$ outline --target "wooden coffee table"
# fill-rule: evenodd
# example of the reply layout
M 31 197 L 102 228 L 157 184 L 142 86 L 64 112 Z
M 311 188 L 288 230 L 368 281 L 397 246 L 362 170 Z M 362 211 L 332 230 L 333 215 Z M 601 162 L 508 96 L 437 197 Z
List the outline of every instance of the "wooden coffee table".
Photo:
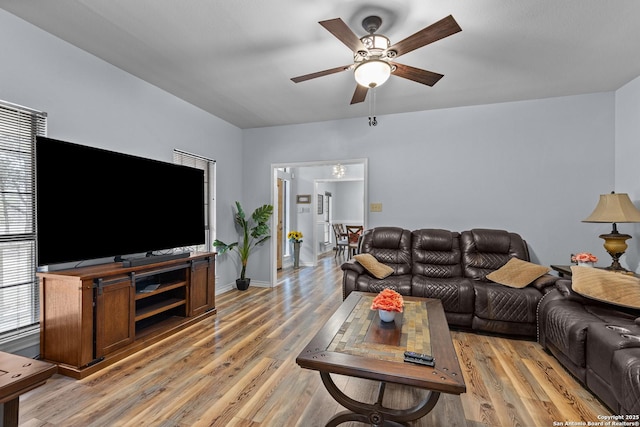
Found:
M 333 398 L 349 410 L 338 414 L 327 422 L 326 426 L 334 426 L 349 421 L 356 421 L 378 425 L 398 426 L 423 417 L 433 409 L 441 393 L 460 394 L 466 392 L 466 387 L 440 300 L 404 296 L 405 305 L 404 312 L 396 315 L 394 322 L 388 323 L 381 322 L 376 311 L 370 310 L 371 303 L 376 294 L 352 292 L 296 359 L 297 364 L 305 368 L 319 371 L 324 385 Z M 356 401 L 343 393 L 332 380 L 331 373 L 380 381 L 377 402 L 372 404 Z M 413 407 L 405 409 L 386 408 L 382 404 L 386 383 L 394 383 L 429 390 L 423 399 Z M 435 367 L 422 366 L 404 362 L 403 357 L 406 350 L 434 355 Z
M 18 427 L 19 405 L 19 396 L 45 383 L 47 379 L 57 372 L 57 367 L 53 364 L 8 353 L 0 352 L 0 404 L 4 404 L 4 411 L 0 411 L 0 415 L 4 412 L 0 419 L 0 427 Z

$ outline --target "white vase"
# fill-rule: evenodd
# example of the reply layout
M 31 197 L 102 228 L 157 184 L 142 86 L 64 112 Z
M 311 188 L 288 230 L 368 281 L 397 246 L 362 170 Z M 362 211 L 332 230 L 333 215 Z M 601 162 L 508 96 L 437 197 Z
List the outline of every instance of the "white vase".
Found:
M 380 319 L 384 322 L 393 322 L 395 317 L 396 312 L 394 311 L 390 311 L 379 309 L 378 312 Z
M 587 267 L 594 267 L 594 263 L 592 262 L 584 262 L 578 261 L 578 266 Z

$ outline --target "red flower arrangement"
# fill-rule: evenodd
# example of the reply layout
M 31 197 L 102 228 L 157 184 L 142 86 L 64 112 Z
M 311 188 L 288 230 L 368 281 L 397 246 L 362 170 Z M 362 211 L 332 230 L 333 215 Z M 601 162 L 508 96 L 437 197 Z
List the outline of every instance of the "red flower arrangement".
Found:
M 573 261 L 571 262 L 590 262 L 594 263 L 598 261 L 597 257 L 590 253 L 586 253 L 582 252 L 584 253 L 579 253 L 573 256 L 571 260 Z
M 381 310 L 398 312 L 402 312 L 404 303 L 402 295 L 392 289 L 386 288 L 377 295 L 374 299 L 371 306 L 371 310 Z

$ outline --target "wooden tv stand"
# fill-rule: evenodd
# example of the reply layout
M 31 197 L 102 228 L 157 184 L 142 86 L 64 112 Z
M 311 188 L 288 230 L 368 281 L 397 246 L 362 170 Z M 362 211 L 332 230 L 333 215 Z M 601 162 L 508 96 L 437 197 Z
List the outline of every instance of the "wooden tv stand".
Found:
M 58 364 L 58 373 L 80 379 L 116 362 L 215 313 L 215 253 L 198 253 L 185 258 L 132 267 L 123 267 L 121 263 L 112 263 L 51 272 L 38 273 L 40 285 L 40 345 L 41 359 Z

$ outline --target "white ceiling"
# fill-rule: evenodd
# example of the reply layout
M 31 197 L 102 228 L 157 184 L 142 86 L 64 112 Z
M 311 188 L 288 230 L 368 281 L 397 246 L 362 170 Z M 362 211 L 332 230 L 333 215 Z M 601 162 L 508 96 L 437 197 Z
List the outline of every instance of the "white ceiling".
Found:
M 296 84 L 289 78 L 352 63 L 352 52 L 317 22 L 341 17 L 359 37 L 365 34 L 359 22 L 370 13 L 380 14 L 384 21 L 379 31 L 390 38 L 392 44 L 451 14 L 464 31 L 402 56 L 398 62 L 446 75 L 433 88 L 394 76 L 376 91 L 376 115 L 616 90 L 640 74 L 640 0 L 321 0 L 0 0 L 0 7 L 142 79 L 241 128 L 248 128 L 369 116 L 371 92 L 365 103 L 349 105 L 355 86 L 351 70 Z

